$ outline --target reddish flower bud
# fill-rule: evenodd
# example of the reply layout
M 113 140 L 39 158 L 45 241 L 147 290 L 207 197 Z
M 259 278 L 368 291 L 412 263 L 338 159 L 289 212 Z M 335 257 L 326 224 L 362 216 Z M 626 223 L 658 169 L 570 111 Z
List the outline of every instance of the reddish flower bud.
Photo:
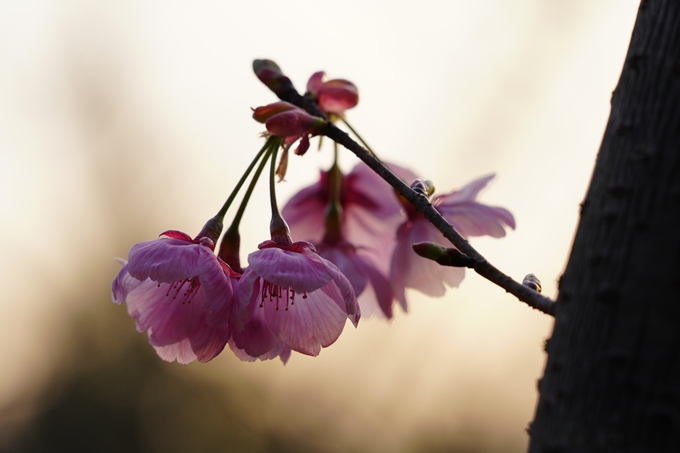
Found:
M 289 78 L 284 75 L 278 65 L 274 61 L 263 59 L 257 59 L 253 61 L 253 69 L 258 79 L 264 83 L 269 88 L 273 91 L 277 92 L 287 85 L 293 86 Z
M 266 122 L 266 127 L 269 133 L 275 136 L 283 137 L 296 136 L 300 136 L 304 134 L 313 133 L 317 131 L 327 123 L 322 118 L 314 117 L 301 109 L 296 108 L 293 110 L 284 111 L 270 117 Z
M 253 110 L 253 118 L 257 121 L 261 123 L 265 123 L 269 118 L 279 113 L 296 109 L 300 109 L 294 105 L 284 101 L 280 101 L 264 106 L 258 107 Z

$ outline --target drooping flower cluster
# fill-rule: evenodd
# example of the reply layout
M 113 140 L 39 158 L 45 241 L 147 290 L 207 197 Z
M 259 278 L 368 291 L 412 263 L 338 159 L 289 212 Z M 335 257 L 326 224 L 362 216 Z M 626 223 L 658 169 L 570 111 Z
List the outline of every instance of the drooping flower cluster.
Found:
M 248 361 L 280 358 L 285 364 L 293 351 L 314 356 L 338 339 L 348 319 L 356 328 L 362 312 L 392 318 L 395 299 L 406 310 L 405 288 L 412 288 L 432 296 L 443 296 L 446 286 L 457 286 L 464 277 L 464 269 L 447 267 L 419 258 L 410 247 L 413 243 L 426 241 L 447 244 L 442 235 L 412 207 L 398 198 L 392 188 L 362 162 L 346 175 L 340 171 L 335 147 L 335 162 L 329 171 L 321 171 L 319 182 L 296 193 L 279 214 L 275 191 L 274 175 L 285 176 L 289 147 L 299 141 L 295 154 L 302 155 L 309 149 L 311 137 L 322 133 L 331 121 L 345 120 L 344 112 L 358 104 L 358 90 L 353 83 L 339 78 L 323 82 L 324 72 L 316 72 L 308 81 L 306 99 L 312 99 L 318 108 L 308 109 L 325 118 L 315 117 L 298 106 L 281 101 L 254 109 L 253 118 L 266 126 L 268 138 L 217 215 L 211 219 L 195 238 L 177 231 L 166 231 L 158 239 L 133 245 L 112 285 L 112 301 L 125 304 L 139 331 L 148 333 L 149 341 L 162 359 L 182 363 L 210 361 L 228 345 L 238 358 Z M 452 193 L 435 197 L 432 205 L 465 237 L 483 235 L 503 237 L 506 225 L 514 229 L 514 219 L 507 210 L 477 203 L 478 194 L 494 175 L 478 179 Z M 239 224 L 254 188 L 267 162 L 270 166 L 271 237 L 248 255 L 248 267 L 241 268 Z M 256 60 L 253 67 L 258 78 L 281 97 L 293 89 L 290 80 L 270 60 Z M 253 170 L 253 175 L 230 227 L 225 233 L 217 256 L 214 248 L 222 233 L 222 220 L 242 186 Z M 418 178 L 411 170 L 390 163 L 386 166 L 408 185 Z M 283 150 L 277 165 L 277 150 Z
M 239 357 L 245 360 L 268 359 L 280 356 L 285 364 L 292 350 L 313 356 L 337 340 L 348 318 L 356 326 L 361 315 L 351 285 L 338 268 L 318 255 L 311 244 L 302 241 L 281 246 L 273 241 L 267 241 L 248 257 L 249 266 L 241 276 L 213 253 L 214 243 L 207 237 L 192 239 L 184 233 L 169 230 L 157 240 L 136 244 L 131 250 L 112 286 L 113 302 L 126 302 L 129 314 L 136 319 L 138 331 L 148 333 L 150 342 L 163 359 L 186 364 L 196 359 L 203 362 L 209 361 L 222 351 L 228 341 Z

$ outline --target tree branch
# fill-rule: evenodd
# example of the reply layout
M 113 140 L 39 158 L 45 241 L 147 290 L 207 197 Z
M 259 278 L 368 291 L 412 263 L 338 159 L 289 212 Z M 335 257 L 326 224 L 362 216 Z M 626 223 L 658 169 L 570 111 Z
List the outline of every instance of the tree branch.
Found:
M 407 200 L 461 252 L 475 261 L 474 269 L 478 274 L 517 297 L 531 307 L 554 317 L 555 302 L 530 288 L 519 283 L 503 273 L 490 263 L 460 235 L 432 205 L 426 196 L 413 190 L 346 133 L 329 121 L 319 133 L 333 140 L 352 152 L 396 190 L 396 192 Z M 289 102 L 305 110 L 312 115 L 327 119 L 326 115 L 320 110 L 317 104 L 309 95 L 301 96 L 293 86 L 289 79 L 278 79 L 282 84 L 272 90 L 281 100 Z

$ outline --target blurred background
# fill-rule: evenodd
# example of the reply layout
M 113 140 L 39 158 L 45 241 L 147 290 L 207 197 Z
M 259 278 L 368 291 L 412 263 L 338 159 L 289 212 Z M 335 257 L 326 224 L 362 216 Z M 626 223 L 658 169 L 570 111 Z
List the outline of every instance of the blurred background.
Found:
M 495 265 L 518 280 L 531 271 L 542 280 L 545 294 L 552 297 L 567 258 L 583 198 L 609 112 L 609 100 L 619 76 L 637 10 L 636 0 L 418 1 L 258 2 L 94 1 L 0 0 L 0 287 L 0 452 L 524 452 L 544 361 L 543 343 L 552 328 L 551 318 L 534 311 L 472 273 L 441 300 L 410 293 L 410 313 L 398 312 L 391 322 L 364 318 L 356 330 L 349 325 L 338 341 L 315 358 L 294 354 L 285 367 L 278 361 L 242 363 L 228 351 L 209 363 L 184 366 L 159 360 L 124 308 L 110 303 L 110 283 L 120 267 L 112 258 L 125 256 L 134 243 L 156 238 L 160 232 L 174 228 L 193 234 L 218 210 L 261 143 L 262 126 L 250 119 L 250 108 L 276 100 L 251 72 L 253 58 L 273 58 L 301 91 L 312 72 L 325 69 L 329 78 L 350 78 L 360 89 L 360 105 L 349 112 L 348 118 L 381 157 L 412 168 L 445 193 L 492 171 L 499 175 L 480 200 L 508 208 L 516 217 L 517 229 L 501 240 L 474 237 L 472 244 Z M 287 181 L 278 186 L 282 201 L 310 182 L 329 164 L 330 146 L 291 159 Z M 260 185 L 244 218 L 242 259 L 268 236 L 266 185 Z M 343 152 L 340 164 L 349 171 L 356 159 Z

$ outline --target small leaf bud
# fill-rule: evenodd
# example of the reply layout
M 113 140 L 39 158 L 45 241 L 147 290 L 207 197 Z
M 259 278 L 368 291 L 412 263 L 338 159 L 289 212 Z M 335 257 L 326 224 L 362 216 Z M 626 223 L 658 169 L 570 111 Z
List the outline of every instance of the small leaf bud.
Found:
M 532 273 L 526 275 L 523 280 L 522 283 L 523 285 L 528 287 L 539 293 L 543 292 L 542 291 L 542 288 L 540 280 Z

